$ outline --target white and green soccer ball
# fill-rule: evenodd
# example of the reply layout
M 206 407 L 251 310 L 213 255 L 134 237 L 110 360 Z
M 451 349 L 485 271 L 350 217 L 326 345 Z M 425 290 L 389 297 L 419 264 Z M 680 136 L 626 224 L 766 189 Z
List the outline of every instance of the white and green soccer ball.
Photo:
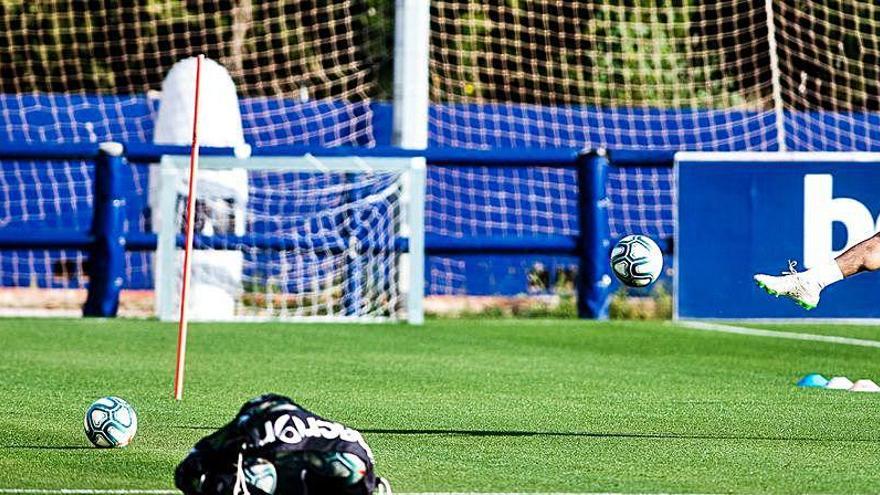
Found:
M 246 482 L 249 487 L 258 489 L 267 494 L 274 495 L 277 485 L 278 477 L 276 469 L 272 463 L 267 460 L 260 458 L 250 460 L 246 461 L 243 471 L 244 477 Z
M 307 453 L 306 458 L 313 468 L 324 476 L 335 478 L 342 480 L 344 485 L 351 486 L 361 481 L 366 474 L 367 468 L 365 461 L 353 453 L 332 451 L 324 453 Z
M 626 235 L 614 247 L 611 254 L 611 267 L 613 272 L 622 283 L 631 287 L 645 287 L 655 282 L 662 272 L 663 264 L 663 255 L 657 244 L 649 237 L 642 235 Z
M 137 417 L 133 408 L 125 401 L 117 397 L 109 396 L 97 400 L 87 409 L 84 420 L 84 431 L 89 440 L 97 447 L 106 448 L 123 447 L 129 444 L 137 430 Z

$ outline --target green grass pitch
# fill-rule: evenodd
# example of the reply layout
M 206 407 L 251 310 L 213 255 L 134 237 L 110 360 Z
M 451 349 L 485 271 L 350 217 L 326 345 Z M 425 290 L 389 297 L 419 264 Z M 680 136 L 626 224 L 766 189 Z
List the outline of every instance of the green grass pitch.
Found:
M 185 399 L 179 403 L 171 400 L 177 326 L 152 321 L 4 319 L 0 329 L 0 488 L 173 488 L 172 469 L 197 439 L 229 420 L 244 400 L 269 390 L 289 395 L 314 412 L 361 429 L 376 454 L 378 472 L 390 478 L 397 492 L 455 491 L 474 492 L 704 492 L 845 493 L 876 492 L 880 483 L 880 395 L 796 389 L 796 378 L 811 371 L 880 380 L 879 349 L 692 331 L 666 323 L 494 320 L 435 320 L 420 328 L 396 325 L 195 324 L 191 326 Z M 140 430 L 128 449 L 91 449 L 82 431 L 82 414 L 93 399 L 110 394 L 126 398 L 139 413 Z M 823 332 L 865 338 L 880 338 L 880 327 L 824 327 Z M 814 327 L 792 329 L 812 333 Z

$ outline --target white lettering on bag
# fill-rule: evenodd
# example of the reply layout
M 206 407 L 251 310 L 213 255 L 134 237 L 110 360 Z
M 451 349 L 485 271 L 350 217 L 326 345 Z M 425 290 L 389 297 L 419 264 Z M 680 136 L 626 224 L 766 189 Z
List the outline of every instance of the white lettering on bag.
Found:
M 305 423 L 300 417 L 285 414 L 276 418 L 274 422 L 267 420 L 264 424 L 264 435 L 257 445 L 261 447 L 277 441 L 289 444 L 297 444 L 308 438 L 323 438 L 329 440 L 339 439 L 346 442 L 357 443 L 365 450 L 371 461 L 374 459 L 371 450 L 364 440 L 360 432 L 346 427 L 340 423 L 323 420 L 313 417 L 306 418 Z

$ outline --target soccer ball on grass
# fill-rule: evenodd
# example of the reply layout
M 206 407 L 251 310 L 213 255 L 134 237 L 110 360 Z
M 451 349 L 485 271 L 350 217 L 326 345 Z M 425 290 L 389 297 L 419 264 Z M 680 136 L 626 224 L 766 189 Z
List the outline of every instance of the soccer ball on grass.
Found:
M 651 238 L 643 235 L 626 235 L 613 248 L 611 256 L 611 268 L 617 278 L 624 284 L 631 287 L 646 287 L 656 281 L 661 273 L 663 265 L 663 258 L 661 250 Z
M 84 431 L 89 440 L 97 447 L 106 448 L 127 446 L 137 431 L 137 417 L 133 408 L 125 401 L 117 397 L 110 396 L 101 398 L 92 403 L 86 412 L 84 420 Z

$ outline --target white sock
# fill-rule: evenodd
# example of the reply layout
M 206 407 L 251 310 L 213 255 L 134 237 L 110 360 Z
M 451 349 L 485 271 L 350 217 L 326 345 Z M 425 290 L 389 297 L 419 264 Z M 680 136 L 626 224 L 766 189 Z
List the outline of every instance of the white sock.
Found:
M 832 284 L 843 279 L 844 277 L 835 259 L 828 262 L 817 266 L 804 272 L 803 275 L 810 280 L 818 284 L 820 289 Z

